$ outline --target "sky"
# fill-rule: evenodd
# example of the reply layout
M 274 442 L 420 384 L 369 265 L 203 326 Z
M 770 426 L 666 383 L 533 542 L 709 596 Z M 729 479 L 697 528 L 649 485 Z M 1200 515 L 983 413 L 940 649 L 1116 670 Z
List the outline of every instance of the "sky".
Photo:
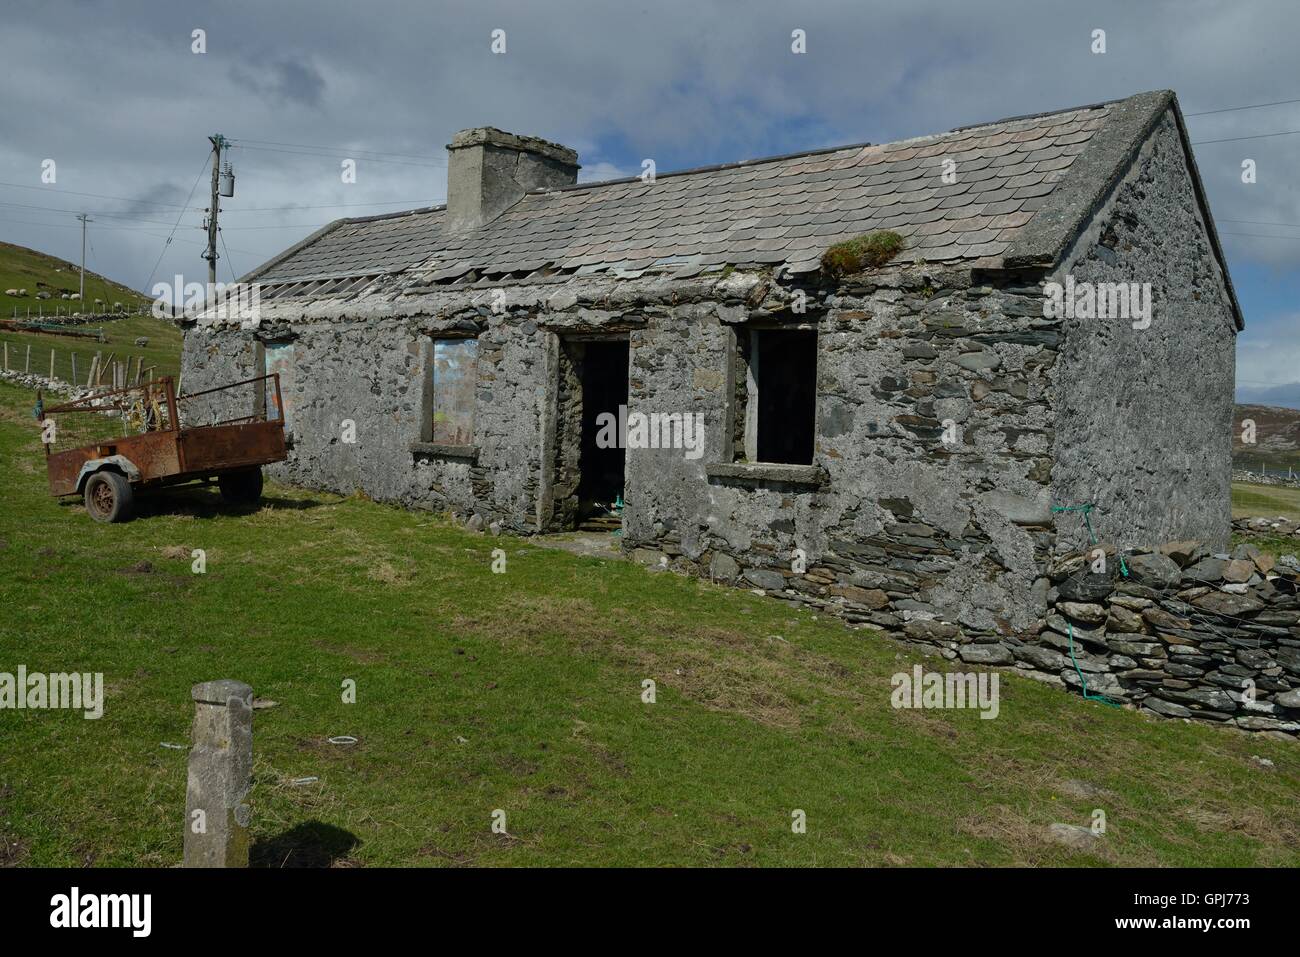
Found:
M 77 212 L 89 212 L 87 267 L 144 292 L 158 281 L 205 281 L 203 210 L 208 204 L 209 134 L 230 138 L 237 193 L 222 204 L 219 280 L 231 281 L 331 220 L 444 202 L 447 144 L 456 130 L 488 125 L 559 142 L 579 150 L 583 181 L 638 174 L 648 157 L 663 171 L 865 141 L 879 143 L 1022 114 L 1062 109 L 1169 87 L 1179 96 L 1246 320 L 1238 345 L 1238 400 L 1300 408 L 1300 76 L 1294 51 L 1300 20 L 1296 0 L 1090 0 L 1085 4 L 1047 0 L 660 0 L 656 2 L 361 0 L 6 0 L 0 52 L 0 239 L 77 261 L 82 247 Z M 344 182 L 342 163 L 355 160 L 355 182 Z M 1242 182 L 1244 161 L 1254 160 L 1255 182 Z M 805 52 L 793 52 L 795 30 L 803 31 Z

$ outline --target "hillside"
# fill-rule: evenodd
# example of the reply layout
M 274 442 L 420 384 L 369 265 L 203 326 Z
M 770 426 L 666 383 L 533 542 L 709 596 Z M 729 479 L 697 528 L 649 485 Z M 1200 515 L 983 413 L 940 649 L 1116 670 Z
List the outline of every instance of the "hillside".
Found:
M 891 641 L 750 593 L 610 559 L 575 556 L 520 539 L 475 534 L 436 518 L 352 498 L 269 486 L 262 509 L 222 509 L 210 489 L 161 494 L 129 525 L 96 525 L 79 506 L 50 499 L 27 392 L 0 384 L 0 467 L 10 479 L 0 525 L 0 656 L 36 671 L 102 671 L 106 696 L 102 721 L 67 712 L 7 713 L 0 768 L 0 866 L 167 866 L 180 860 L 193 683 L 218 676 L 248 681 L 265 704 L 256 714 L 251 857 L 259 865 L 960 866 L 1022 865 L 1247 866 L 1300 864 L 1296 744 L 1144 717 L 1003 672 L 997 721 L 970 709 L 916 710 L 891 707 L 893 678 L 924 659 Z M 1107 833 L 1093 850 L 1070 850 L 1047 838 L 1053 821 L 1087 826 L 1101 808 Z M 204 574 L 191 565 L 195 548 L 206 550 Z M 339 693 L 345 678 L 355 682 L 355 703 Z M 657 682 L 654 701 L 642 698 L 646 679 Z M 797 811 L 806 814 L 806 833 L 791 828 Z M 505 814 L 506 833 L 491 831 L 495 814 Z M 494 574 L 494 548 L 509 562 Z
M 7 243 L 0 243 L 0 318 L 9 318 L 15 315 L 25 316 L 29 307 L 34 314 L 39 307 L 50 313 L 56 303 L 66 310 L 69 303 L 60 299 L 62 293 L 78 293 L 80 277 L 79 265 L 25 247 Z M 85 299 L 89 304 L 99 299 L 110 305 L 119 301 L 131 310 L 140 305 L 148 305 L 150 299 L 142 293 L 92 272 L 88 268 L 85 278 Z M 4 293 L 10 288 L 27 290 L 27 296 L 10 296 Z M 50 292 L 51 298 L 42 302 L 36 297 L 40 291 Z
M 103 341 L 51 332 L 0 330 L 0 345 L 7 345 L 7 369 L 29 371 L 48 373 L 52 366 L 58 379 L 71 380 L 74 353 L 80 383 L 96 353 L 124 362 L 140 360 L 143 367 L 154 367 L 156 375 L 179 375 L 181 333 L 175 324 L 145 314 L 135 314 L 137 307 L 151 305 L 148 296 L 87 270 L 85 283 L 87 303 L 102 299 L 110 309 L 114 303 L 122 303 L 131 314 L 87 327 L 69 327 L 72 332 L 103 328 Z M 79 303 L 60 299 L 60 294 L 78 291 L 80 270 L 76 264 L 21 246 L 0 242 L 0 319 L 36 317 L 39 313 L 49 317 L 57 309 L 66 314 L 79 309 Z M 8 296 L 5 289 L 26 289 L 26 297 Z M 37 292 L 48 291 L 52 298 L 38 301 Z M 142 338 L 148 341 L 142 348 L 135 343 Z
M 1268 470 L 1285 472 L 1289 466 L 1300 472 L 1300 410 L 1263 405 L 1239 404 L 1234 408 L 1233 467 L 1259 472 L 1262 462 Z M 1243 423 L 1246 419 L 1254 421 L 1256 442 L 1252 445 L 1242 443 Z

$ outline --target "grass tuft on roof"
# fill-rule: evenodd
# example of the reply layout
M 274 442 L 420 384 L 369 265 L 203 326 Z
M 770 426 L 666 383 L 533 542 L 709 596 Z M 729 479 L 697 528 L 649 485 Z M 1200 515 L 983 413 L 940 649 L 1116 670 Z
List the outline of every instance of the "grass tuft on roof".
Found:
M 903 237 L 890 229 L 873 232 L 834 244 L 825 251 L 821 258 L 822 267 L 829 276 L 841 276 L 880 266 L 893 259 L 903 247 Z

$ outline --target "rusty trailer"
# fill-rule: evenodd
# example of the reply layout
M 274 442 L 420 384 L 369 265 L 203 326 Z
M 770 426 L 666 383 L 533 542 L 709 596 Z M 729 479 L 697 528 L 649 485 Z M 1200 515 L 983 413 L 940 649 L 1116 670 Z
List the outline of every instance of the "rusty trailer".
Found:
M 81 495 L 91 517 L 100 522 L 122 522 L 131 516 L 136 491 L 215 480 L 225 501 L 244 505 L 261 499 L 263 465 L 285 460 L 287 453 L 278 374 L 274 373 L 177 397 L 172 377 L 87 397 L 45 409 L 38 392 L 37 416 L 41 421 L 50 494 L 57 497 Z M 248 415 L 220 418 L 241 407 L 254 410 Z M 111 422 L 122 434 L 103 438 Z M 212 418 L 206 424 L 191 424 L 193 419 Z M 241 396 L 240 388 L 248 387 L 249 396 Z

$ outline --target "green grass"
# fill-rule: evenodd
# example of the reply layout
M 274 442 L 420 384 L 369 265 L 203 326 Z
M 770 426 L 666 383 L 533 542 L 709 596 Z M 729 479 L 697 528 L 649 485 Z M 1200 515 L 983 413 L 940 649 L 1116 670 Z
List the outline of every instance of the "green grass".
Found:
M 904 241 L 901 235 L 891 230 L 882 230 L 869 233 L 834 244 L 826 249 L 821 258 L 822 265 L 829 275 L 840 276 L 883 265 L 894 257 L 903 247 Z
M 1300 865 L 1297 745 L 1139 716 L 1004 674 L 999 718 L 981 721 L 977 712 L 892 710 L 890 677 L 922 659 L 883 639 L 751 594 L 611 560 L 578 557 L 518 539 L 470 534 L 433 516 L 336 496 L 271 487 L 259 511 L 227 511 L 204 489 L 157 498 L 134 523 L 97 526 L 76 506 L 48 499 L 26 392 L 0 385 L 0 458 L 7 498 L 0 520 L 0 671 L 102 671 L 109 691 L 102 721 L 63 711 L 0 711 L 0 854 L 27 865 L 171 865 L 181 854 L 187 753 L 159 746 L 188 741 L 193 683 L 227 676 L 245 681 L 279 706 L 255 712 L 254 860 L 274 866 L 332 859 L 349 865 Z M 1086 825 L 1097 806 L 1107 814 L 1108 832 L 1097 853 L 1074 852 L 1044 841 L 1053 820 Z M 1074 778 L 1108 791 L 1101 799 L 1070 796 Z M 207 574 L 190 573 L 192 548 L 207 550 Z M 491 833 L 493 810 L 505 810 L 509 835 Z M 794 809 L 807 812 L 807 834 L 791 833 Z M 341 702 L 341 682 L 357 682 L 357 704 Z M 657 703 L 640 700 L 645 678 L 657 681 Z M 508 555 L 505 575 L 489 570 L 497 547 Z M 344 733 L 360 740 L 350 749 L 325 743 Z M 1276 769 L 1257 767 L 1251 755 L 1269 757 Z
M 155 365 L 157 375 L 178 375 L 182 334 L 175 325 L 146 314 L 84 326 L 69 326 L 78 332 L 103 326 L 106 342 L 46 333 L 0 331 L 0 344 L 8 344 L 8 370 L 26 371 L 30 346 L 30 371 L 48 375 L 52 349 L 56 377 L 70 381 L 74 351 L 79 383 L 84 385 L 94 353 L 101 352 L 105 361 L 113 352 L 117 361 L 142 357 L 144 366 Z M 151 304 L 146 295 L 88 271 L 85 278 L 85 302 L 71 302 L 59 299 L 59 293 L 79 291 L 79 269 L 75 264 L 20 246 L 0 242 L 0 319 L 19 318 L 37 320 L 41 311 L 51 320 L 57 308 L 65 315 L 74 310 L 90 311 L 97 298 L 110 305 L 118 301 L 131 310 Z M 7 288 L 27 289 L 27 297 L 17 298 L 3 294 Z M 54 298 L 42 301 L 35 299 L 41 289 L 51 292 Z M 142 349 L 133 345 L 136 338 L 147 337 L 150 344 Z
M 1271 486 L 1234 482 L 1232 486 L 1232 514 L 1234 518 L 1243 517 L 1263 517 L 1270 518 L 1283 517 L 1294 520 L 1300 520 L 1300 488 L 1293 488 L 1285 486 Z
M 85 300 L 78 302 L 62 300 L 60 294 L 80 292 L 80 266 L 26 247 L 0 242 L 0 318 L 14 318 L 16 308 L 18 318 L 26 318 L 29 306 L 33 319 L 39 311 L 52 315 L 57 308 L 65 314 L 79 309 L 86 311 L 92 308 L 96 299 L 102 299 L 108 309 L 114 303 L 121 303 L 128 309 L 149 304 L 149 298 L 140 292 L 87 270 L 85 274 Z M 26 297 L 13 297 L 3 294 L 9 288 L 28 290 Z M 43 301 L 36 298 L 40 290 L 51 292 L 52 298 Z
M 0 331 L 0 343 L 8 343 L 8 366 L 9 370 L 26 371 L 27 347 L 31 347 L 30 372 L 49 375 L 51 350 L 55 353 L 55 376 L 69 382 L 72 370 L 72 356 L 75 352 L 78 384 L 85 385 L 93 357 L 98 352 L 106 362 L 112 353 L 115 361 L 132 360 L 131 373 L 133 377 L 137 356 L 142 358 L 144 367 L 155 366 L 155 376 L 179 375 L 182 332 L 173 323 L 146 315 L 128 317 L 103 323 L 106 342 L 44 333 Z M 145 348 L 134 346 L 135 339 L 143 336 L 150 340 Z M 103 382 L 111 381 L 106 373 Z

